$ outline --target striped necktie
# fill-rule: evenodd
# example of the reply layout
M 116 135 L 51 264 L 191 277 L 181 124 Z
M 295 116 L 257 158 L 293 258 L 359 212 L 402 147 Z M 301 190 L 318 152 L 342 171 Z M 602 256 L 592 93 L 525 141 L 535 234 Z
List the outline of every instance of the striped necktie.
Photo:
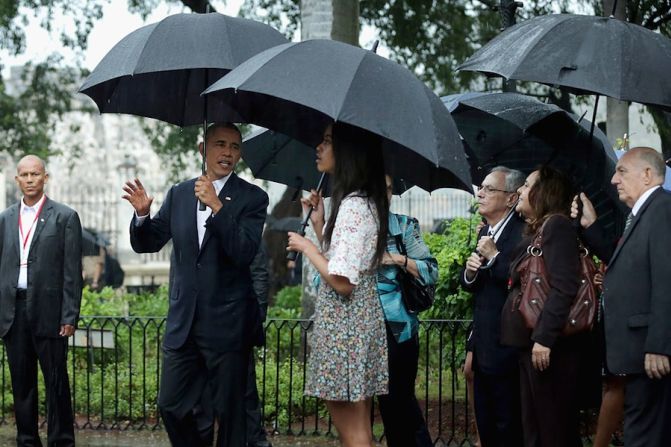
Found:
M 634 216 L 632 212 L 630 212 L 627 217 L 625 223 L 624 232 L 625 234 L 631 225 Z

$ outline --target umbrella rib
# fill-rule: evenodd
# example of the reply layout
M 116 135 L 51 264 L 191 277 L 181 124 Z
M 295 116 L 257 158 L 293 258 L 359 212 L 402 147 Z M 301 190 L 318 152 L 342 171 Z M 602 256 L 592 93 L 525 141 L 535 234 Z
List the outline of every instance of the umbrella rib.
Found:
M 433 145 L 433 155 L 436 162 L 436 167 L 440 167 L 441 155 L 438 150 L 438 141 L 435 140 L 440 138 L 434 132 L 434 142 L 437 143 Z M 426 109 L 431 110 L 431 103 L 429 94 L 434 94 L 424 86 L 424 98 L 428 104 Z M 431 123 L 434 130 L 436 129 L 436 121 L 434 113 L 430 113 Z M 450 120 L 452 119 L 451 114 L 443 107 L 448 115 Z M 442 100 L 441 105 L 442 107 Z M 456 128 L 456 122 L 455 125 Z
M 356 69 L 352 73 L 350 80 L 347 84 L 348 86 L 346 95 L 344 95 L 336 114 L 335 121 L 339 121 L 339 118 L 345 104 L 350 96 L 351 91 L 351 87 L 355 78 L 361 69 L 364 59 L 368 56 L 365 52 L 359 61 Z M 376 55 L 374 57 L 382 57 Z M 367 51 L 369 50 L 364 50 Z M 350 124 L 352 123 L 347 123 Z

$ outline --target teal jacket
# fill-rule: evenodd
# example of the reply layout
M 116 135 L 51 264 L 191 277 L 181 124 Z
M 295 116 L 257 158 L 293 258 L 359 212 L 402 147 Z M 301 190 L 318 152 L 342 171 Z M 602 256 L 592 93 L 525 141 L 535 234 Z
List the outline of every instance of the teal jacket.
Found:
M 428 285 L 435 285 L 438 278 L 438 265 L 436 260 L 432 255 L 423 240 L 417 220 L 408 216 L 389 213 L 389 226 L 387 242 L 387 251 L 391 254 L 400 254 L 396 244 L 396 236 L 401 235 L 408 257 L 415 261 L 420 275 L 418 279 L 421 284 Z M 382 265 L 378 271 L 378 290 L 385 317 L 397 342 L 401 343 L 410 339 L 418 333 L 418 321 L 417 316 L 407 312 L 401 299 L 401 292 L 397 277 L 400 268 L 394 265 Z

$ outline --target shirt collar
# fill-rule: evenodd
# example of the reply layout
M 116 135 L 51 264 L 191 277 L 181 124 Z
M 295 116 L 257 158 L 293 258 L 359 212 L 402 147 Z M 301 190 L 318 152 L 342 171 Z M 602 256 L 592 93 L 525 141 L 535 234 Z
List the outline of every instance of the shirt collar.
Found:
M 32 206 L 30 206 L 26 205 L 23 198 L 22 197 L 21 204 L 21 213 L 28 211 L 36 212 L 42 205 L 46 197 L 47 196 L 43 193 L 41 198 Z
M 649 189 L 643 193 L 635 203 L 633 207 L 632 208 L 632 215 L 636 215 L 640 209 L 652 193 L 660 187 L 661 186 L 657 185 Z
M 231 176 L 232 172 L 231 173 L 224 177 L 217 179 L 212 182 L 215 188 L 216 194 L 219 195 L 219 194 Z
M 388 222 L 388 231 L 391 236 L 394 236 L 402 234 L 402 230 L 400 224 L 399 219 L 397 214 L 390 212 L 389 211 Z
M 510 210 L 497 224 L 489 228 L 488 235 L 494 236 L 495 242 L 497 241 L 503 231 L 505 227 L 512 218 L 514 211 L 510 212 Z

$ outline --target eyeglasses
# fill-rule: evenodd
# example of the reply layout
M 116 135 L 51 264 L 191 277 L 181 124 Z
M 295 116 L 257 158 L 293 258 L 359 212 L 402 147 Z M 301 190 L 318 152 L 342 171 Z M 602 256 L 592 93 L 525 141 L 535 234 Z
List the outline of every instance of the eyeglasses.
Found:
M 510 191 L 499 189 L 494 188 L 489 185 L 481 185 L 477 187 L 478 191 L 484 191 L 485 194 L 489 195 L 495 192 L 512 193 L 516 192 L 514 191 Z

